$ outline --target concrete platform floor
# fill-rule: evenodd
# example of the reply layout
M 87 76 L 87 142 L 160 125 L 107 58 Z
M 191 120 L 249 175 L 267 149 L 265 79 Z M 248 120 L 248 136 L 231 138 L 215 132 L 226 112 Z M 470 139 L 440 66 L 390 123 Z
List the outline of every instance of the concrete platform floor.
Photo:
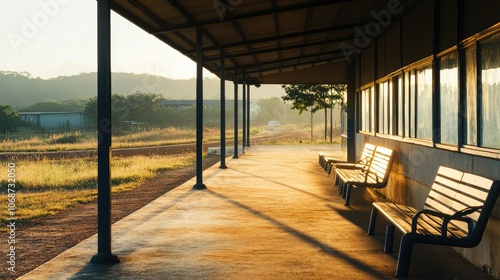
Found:
M 113 251 L 122 261 L 117 265 L 99 265 L 89 264 L 90 259 L 96 252 L 96 236 L 91 237 L 26 275 L 20 279 L 277 279 L 391 279 L 395 273 L 399 235 L 395 241 L 395 253 L 387 254 L 382 251 L 385 222 L 379 221 L 375 236 L 366 235 L 371 202 L 377 197 L 371 192 L 361 189 L 354 189 L 350 207 L 346 207 L 332 184 L 332 179 L 322 170 L 317 161 L 317 153 L 321 150 L 338 151 L 338 146 L 301 146 L 255 146 L 246 149 L 246 153 L 238 159 L 227 159 L 228 169 L 221 170 L 218 163 L 204 172 L 204 182 L 209 189 L 201 191 L 192 190 L 194 178 L 113 225 Z M 447 247 L 415 245 L 409 279 L 491 279 L 488 275 L 464 260 L 458 253 Z

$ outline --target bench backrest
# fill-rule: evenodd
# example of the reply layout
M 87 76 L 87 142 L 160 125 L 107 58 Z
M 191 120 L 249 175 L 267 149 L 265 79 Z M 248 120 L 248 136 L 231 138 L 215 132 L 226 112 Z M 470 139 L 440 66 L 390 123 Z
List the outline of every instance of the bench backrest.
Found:
M 479 242 L 483 233 L 500 191 L 500 181 L 493 181 L 483 177 L 468 173 L 464 173 L 464 174 L 457 190 L 456 196 L 451 207 L 452 211 L 459 211 L 467 207 L 482 206 L 480 210 L 466 216 L 476 221 L 473 233 L 470 233 L 469 239 L 479 238 L 477 242 Z M 465 231 L 467 230 L 467 225 L 463 223 L 455 223 L 455 225 L 461 228 Z
M 471 244 L 476 244 L 480 242 L 483 233 L 500 191 L 500 181 L 494 181 L 474 174 L 466 173 L 451 168 L 440 166 L 434 182 L 425 203 L 424 208 L 441 212 L 450 215 L 469 207 L 483 206 L 481 209 L 466 216 L 475 221 L 475 225 L 472 232 L 469 233 L 468 224 L 463 222 L 452 222 L 453 226 L 468 234 Z
M 390 172 L 391 167 L 395 157 L 395 151 L 381 146 L 377 146 L 374 153 L 373 158 L 369 166 L 369 176 L 375 177 L 378 183 L 386 184 L 389 178 Z
M 436 211 L 447 214 L 451 214 L 455 212 L 455 211 L 452 212 L 451 206 L 456 195 L 457 190 L 464 173 L 461 171 L 446 167 L 442 166 L 439 168 L 433 184 L 425 202 L 424 209 L 428 209 Z
M 363 171 L 367 171 L 371 162 L 373 158 L 376 147 L 376 146 L 366 142 L 360 158 L 359 160 L 355 162 L 356 166 L 361 168 Z

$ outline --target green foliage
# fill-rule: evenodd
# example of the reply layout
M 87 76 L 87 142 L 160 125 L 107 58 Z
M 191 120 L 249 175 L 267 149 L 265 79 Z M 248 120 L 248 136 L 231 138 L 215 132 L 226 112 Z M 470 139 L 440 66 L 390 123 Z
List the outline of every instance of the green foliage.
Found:
M 20 124 L 20 120 L 18 114 L 18 112 L 13 109 L 12 106 L 8 105 L 0 105 L 0 132 L 15 132 Z
M 39 102 L 35 104 L 21 110 L 23 112 L 80 112 L 84 110 L 87 100 L 65 100 L 63 101 L 53 101 Z
M 287 95 L 282 97 L 283 101 L 292 101 L 292 109 L 299 110 L 299 115 L 304 111 L 311 111 L 313 113 L 321 109 L 333 108 L 333 107 L 342 103 L 346 89 L 346 85 L 336 85 L 314 84 L 292 84 L 288 85 L 281 85 Z
M 160 94 L 137 92 L 127 96 L 116 94 L 112 95 L 111 117 L 113 130 L 122 127 L 121 122 L 126 121 L 131 121 L 147 123 L 151 127 L 167 127 L 171 126 L 176 127 L 194 128 L 196 121 L 196 110 L 195 106 L 184 108 L 171 107 L 161 105 L 160 102 L 163 98 Z M 97 122 L 97 98 L 95 97 L 88 100 L 83 113 L 85 125 L 91 128 L 96 126 Z M 204 127 L 217 127 L 220 123 L 220 110 L 217 108 L 206 106 L 203 113 Z M 225 111 L 228 115 L 232 113 L 232 108 Z

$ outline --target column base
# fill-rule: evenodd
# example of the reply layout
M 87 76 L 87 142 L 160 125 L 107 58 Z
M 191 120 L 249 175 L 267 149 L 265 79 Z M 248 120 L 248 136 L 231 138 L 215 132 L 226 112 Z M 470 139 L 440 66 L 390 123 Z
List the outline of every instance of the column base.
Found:
M 201 183 L 198 183 L 194 185 L 193 188 L 193 189 L 198 190 L 202 190 L 207 189 L 206 185 Z
M 120 263 L 120 261 L 116 255 L 112 254 L 102 254 L 98 253 L 92 257 L 90 263 L 95 264 L 105 264 L 103 265 L 109 264 L 113 264 Z

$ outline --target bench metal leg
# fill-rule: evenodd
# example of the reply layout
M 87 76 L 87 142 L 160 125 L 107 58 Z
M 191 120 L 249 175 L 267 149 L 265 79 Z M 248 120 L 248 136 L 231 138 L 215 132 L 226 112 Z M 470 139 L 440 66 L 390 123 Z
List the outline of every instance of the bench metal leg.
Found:
M 369 235 L 373 235 L 374 233 L 377 216 L 378 210 L 377 208 L 373 207 L 372 211 L 371 212 L 370 219 L 369 223 L 368 230 L 367 234 Z
M 402 237 L 399 252 L 397 265 L 395 277 L 407 277 L 408 275 L 409 269 L 412 250 L 414 242 L 414 238 L 411 234 L 407 234 Z
M 346 189 L 345 192 L 345 201 L 344 205 L 347 206 L 349 206 L 350 197 L 352 186 L 351 184 L 346 184 L 345 189 Z
M 331 163 L 328 165 L 327 173 L 328 171 L 328 174 L 331 174 L 332 168 L 333 170 L 333 165 L 335 164 Z
M 393 250 L 394 232 L 394 225 L 392 224 L 388 224 L 386 227 L 385 243 L 384 248 L 384 252 L 387 253 L 391 253 Z

